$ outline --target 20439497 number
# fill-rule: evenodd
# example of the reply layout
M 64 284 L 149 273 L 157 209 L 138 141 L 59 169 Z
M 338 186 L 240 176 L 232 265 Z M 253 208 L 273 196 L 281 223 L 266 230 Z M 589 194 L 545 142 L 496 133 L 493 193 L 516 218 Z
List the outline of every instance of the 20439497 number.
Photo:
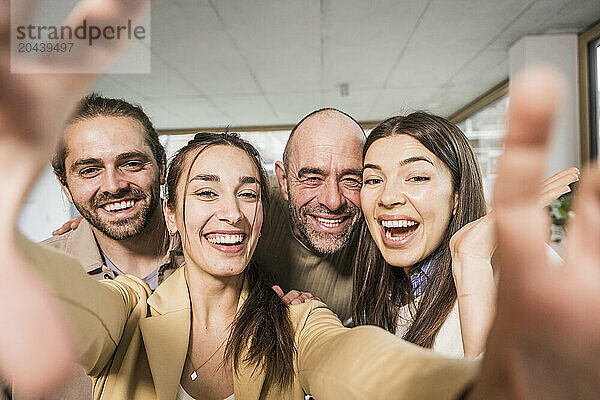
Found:
M 65 53 L 67 52 L 71 52 L 74 42 L 66 43 L 49 43 L 18 43 L 18 53 L 29 53 L 33 52 L 37 53 L 54 52 L 61 52 Z

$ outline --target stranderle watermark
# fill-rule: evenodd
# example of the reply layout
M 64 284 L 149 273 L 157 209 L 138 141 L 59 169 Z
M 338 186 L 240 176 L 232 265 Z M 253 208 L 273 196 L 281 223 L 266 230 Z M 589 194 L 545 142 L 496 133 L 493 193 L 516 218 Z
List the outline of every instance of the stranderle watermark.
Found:
M 44 3 L 46 10 L 32 21 L 25 21 L 25 13 L 21 12 L 22 4 L 21 0 L 11 0 L 11 73 L 97 73 L 105 71 L 110 65 L 105 65 L 103 54 L 117 46 L 125 46 L 127 50 L 119 62 L 110 69 L 110 73 L 150 73 L 150 0 L 144 0 L 147 4 L 140 16 L 134 20 L 130 19 L 93 21 L 77 14 L 77 10 L 59 25 L 52 21 L 62 18 L 61 11 L 69 1 L 61 0 L 51 0 Z

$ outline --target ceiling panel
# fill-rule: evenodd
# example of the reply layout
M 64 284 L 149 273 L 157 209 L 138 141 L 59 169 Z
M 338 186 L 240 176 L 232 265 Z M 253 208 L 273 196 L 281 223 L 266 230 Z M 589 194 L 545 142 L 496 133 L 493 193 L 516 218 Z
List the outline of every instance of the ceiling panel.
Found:
M 423 108 L 447 115 L 452 113 L 508 77 L 508 48 L 523 35 L 563 32 L 579 32 L 600 18 L 599 0 L 423 0 L 304 0 L 173 0 L 152 2 L 152 73 L 148 75 L 112 75 L 101 80 L 96 89 L 107 95 L 128 98 L 145 105 L 158 128 L 186 128 L 220 126 L 294 124 L 307 113 L 325 106 L 341 108 L 361 120 L 375 120 L 404 111 Z M 349 96 L 340 96 L 340 84 L 348 84 Z M 56 13 L 65 11 L 57 6 Z
M 324 60 L 325 74 L 324 78 L 325 90 L 333 89 L 342 82 L 361 89 L 382 87 L 403 49 L 410 42 L 411 34 L 419 25 L 420 16 L 427 9 L 427 1 L 418 2 L 342 0 L 329 1 L 323 11 L 324 27 Z
M 320 2 L 316 0 L 300 1 L 295 0 L 263 1 L 256 2 L 233 0 L 214 0 L 210 2 L 216 11 L 215 16 L 226 30 L 236 51 L 240 55 L 252 77 L 265 92 L 275 92 L 303 90 L 319 90 L 321 83 L 321 39 Z

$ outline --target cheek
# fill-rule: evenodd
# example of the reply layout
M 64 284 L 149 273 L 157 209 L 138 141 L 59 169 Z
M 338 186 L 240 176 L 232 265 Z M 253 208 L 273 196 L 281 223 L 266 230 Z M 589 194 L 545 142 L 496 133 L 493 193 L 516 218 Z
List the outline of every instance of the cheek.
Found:
M 351 203 L 358 207 L 361 207 L 361 198 L 362 200 L 360 188 L 342 188 L 341 192 L 344 198 L 345 198 Z
M 438 245 L 447 229 L 453 208 L 453 193 L 449 190 L 434 190 L 427 193 L 421 200 L 422 208 L 421 206 L 422 216 L 425 220 L 425 224 L 431 234 L 430 239 L 434 242 L 436 247 Z
M 372 190 L 364 189 L 360 191 L 359 198 L 361 209 L 365 218 L 370 220 L 374 213 L 375 206 L 376 200 L 376 194 Z
M 193 202 L 188 202 L 185 206 L 185 220 L 183 217 L 183 211 L 178 212 L 178 215 L 176 219 L 179 231 L 183 233 L 187 231 L 187 234 L 191 236 L 197 235 L 203 228 L 210 216 L 205 208 L 198 205 Z
M 291 197 L 291 201 L 295 208 L 299 208 L 309 203 L 318 196 L 318 188 L 309 188 L 302 186 L 298 186 L 294 188 L 291 188 L 290 193 Z

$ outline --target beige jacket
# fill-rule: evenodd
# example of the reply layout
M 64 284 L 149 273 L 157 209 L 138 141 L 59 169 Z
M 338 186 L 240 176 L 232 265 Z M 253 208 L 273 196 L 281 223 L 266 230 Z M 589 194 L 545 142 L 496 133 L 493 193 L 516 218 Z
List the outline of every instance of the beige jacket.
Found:
M 190 301 L 183 268 L 179 269 L 152 293 L 144 282 L 133 276 L 121 276 L 114 280 L 96 281 L 87 277 L 77 262 L 63 254 L 23 240 L 22 249 L 51 292 L 63 306 L 81 353 L 81 363 L 90 375 L 97 377 L 94 392 L 95 399 L 171 400 L 175 398 L 185 359 L 190 329 Z M 234 379 L 235 400 L 274 399 L 304 399 L 304 393 L 311 393 L 317 400 L 338 399 L 457 399 L 473 383 L 479 365 L 472 361 L 447 359 L 399 339 L 379 328 L 364 326 L 352 329 L 344 328 L 335 315 L 319 301 L 289 307 L 291 320 L 295 330 L 295 342 L 298 352 L 295 378 L 291 387 L 282 392 L 265 393 L 262 386 L 263 374 L 253 372 L 253 367 L 244 363 Z M 239 300 L 242 305 L 247 292 L 243 290 Z
M 81 265 L 87 274 L 96 280 L 105 279 L 115 279 L 115 273 L 104 262 L 89 222 L 83 219 L 77 228 L 62 235 L 50 237 L 42 242 L 43 245 L 58 249 L 75 258 Z M 86 374 L 84 369 L 80 366 L 75 364 L 69 380 L 59 389 L 36 400 L 91 400 L 93 396 L 93 382 Z M 179 241 L 175 236 L 169 244 L 169 248 L 162 261 L 159 270 L 159 282 L 161 282 L 183 263 L 183 257 Z M 33 400 L 20 393 L 18 388 L 12 388 L 12 400 Z

